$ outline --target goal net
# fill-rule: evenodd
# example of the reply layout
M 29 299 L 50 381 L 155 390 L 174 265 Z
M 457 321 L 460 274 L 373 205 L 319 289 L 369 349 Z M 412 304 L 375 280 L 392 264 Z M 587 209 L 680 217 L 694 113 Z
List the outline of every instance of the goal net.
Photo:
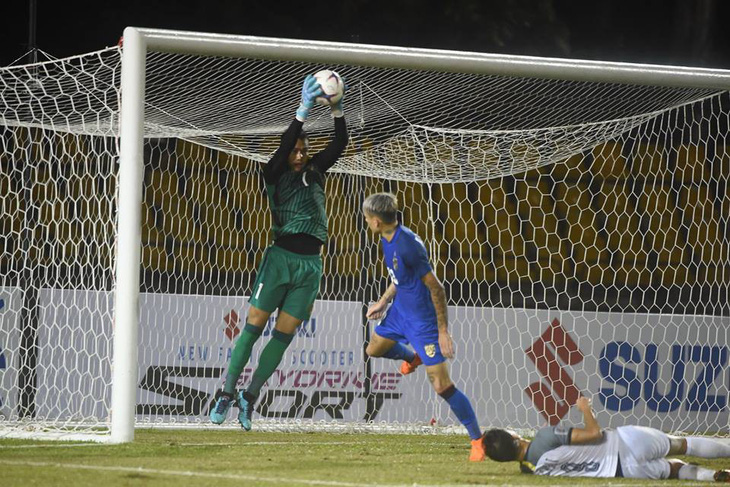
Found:
M 271 243 L 271 220 L 260 174 L 293 116 L 304 76 L 327 66 L 343 74 L 349 86 L 344 108 L 351 141 L 326 181 L 329 239 L 323 250 L 325 274 L 312 318 L 303 324 L 282 363 L 263 390 L 254 417 L 254 428 L 323 429 L 330 431 L 463 431 L 421 371 L 402 377 L 395 361 L 365 358 L 364 349 L 376 325 L 364 319 L 364 310 L 389 284 L 378 241 L 365 228 L 360 209 L 364 196 L 377 191 L 395 192 L 402 207 L 402 222 L 424 239 L 435 272 L 446 287 L 456 359 L 450 362 L 451 379 L 471 400 L 481 425 L 530 430 L 561 421 L 581 421 L 571 407 L 582 393 L 593 398 L 602 425 L 642 424 L 666 430 L 728 435 L 729 415 L 730 162 L 728 72 L 662 67 L 663 76 L 621 79 L 615 73 L 636 70 L 628 65 L 593 65 L 556 75 L 557 60 L 533 60 L 533 71 L 511 73 L 479 67 L 493 59 L 485 55 L 324 43 L 312 43 L 343 52 L 330 60 L 219 51 L 218 55 L 194 54 L 167 47 L 146 52 L 141 194 L 137 202 L 120 197 L 122 132 L 121 47 L 68 59 L 0 69 L 0 433 L 108 438 L 116 373 L 122 366 L 113 335 L 125 327 L 116 319 L 119 291 L 135 296 L 134 425 L 206 427 L 214 393 L 221 386 L 235 341 L 246 322 L 247 300 L 263 250 Z M 117 230 L 120 210 L 139 208 L 139 270 L 116 257 L 131 241 Z M 315 154 L 334 134 L 329 111 L 319 106 L 305 124 Z M 139 288 L 118 281 L 120 266 L 140 277 Z M 260 342 L 239 383 L 247 383 L 256 365 Z M 448 68 L 449 62 L 467 59 L 480 69 Z M 415 68 L 403 53 L 423 58 Z M 210 43 L 212 36 L 200 34 L 199 43 Z M 234 414 L 224 426 L 236 427 Z

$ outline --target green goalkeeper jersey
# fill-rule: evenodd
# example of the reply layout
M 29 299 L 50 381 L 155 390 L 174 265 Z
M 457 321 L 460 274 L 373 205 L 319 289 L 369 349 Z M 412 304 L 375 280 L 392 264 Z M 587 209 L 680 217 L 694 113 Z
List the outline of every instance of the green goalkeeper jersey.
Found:
M 288 158 L 302 130 L 302 122 L 295 119 L 283 135 L 280 146 L 263 170 L 270 207 L 273 217 L 274 240 L 293 235 L 303 234 L 312 236 L 324 244 L 327 239 L 327 219 L 324 188 L 324 174 L 334 164 L 345 148 L 348 138 L 344 117 L 338 117 L 334 119 L 335 129 L 335 137 L 326 148 L 312 157 L 301 171 L 289 170 Z
M 310 235 L 324 243 L 327 239 L 327 217 L 325 205 L 324 176 L 316 167 L 310 164 L 300 172 L 288 171 L 281 176 L 276 184 L 266 184 L 269 202 L 273 217 L 273 224 L 274 240 L 289 235 L 302 233 Z

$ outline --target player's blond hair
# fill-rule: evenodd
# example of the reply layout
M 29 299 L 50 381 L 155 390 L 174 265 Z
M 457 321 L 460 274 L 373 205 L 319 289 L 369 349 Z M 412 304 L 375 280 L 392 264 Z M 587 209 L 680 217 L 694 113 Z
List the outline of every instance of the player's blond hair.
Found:
M 363 203 L 363 212 L 367 215 L 377 216 L 384 224 L 391 224 L 396 222 L 399 208 L 397 199 L 395 195 L 391 193 L 384 192 L 372 194 L 365 199 Z

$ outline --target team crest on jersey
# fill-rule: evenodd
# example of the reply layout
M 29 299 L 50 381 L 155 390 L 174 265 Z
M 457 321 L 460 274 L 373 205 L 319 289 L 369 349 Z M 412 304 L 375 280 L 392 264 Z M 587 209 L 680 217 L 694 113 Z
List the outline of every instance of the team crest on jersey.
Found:
M 393 266 L 393 270 L 396 271 L 398 270 L 398 262 L 396 253 L 394 253 L 393 258 L 392 264 Z
M 436 352 L 436 348 L 435 344 L 428 344 L 424 346 L 424 349 L 426 354 L 429 358 L 433 358 L 435 356 Z

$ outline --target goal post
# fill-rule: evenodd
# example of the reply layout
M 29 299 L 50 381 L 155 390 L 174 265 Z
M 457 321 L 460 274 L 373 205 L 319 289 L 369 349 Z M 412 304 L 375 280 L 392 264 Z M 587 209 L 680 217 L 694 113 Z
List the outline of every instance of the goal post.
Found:
M 128 27 L 124 34 L 138 33 L 143 36 L 150 51 L 216 56 L 249 57 L 259 59 L 297 61 L 312 63 L 355 65 L 388 68 L 429 70 L 464 73 L 611 83 L 641 84 L 659 86 L 728 89 L 730 79 L 727 70 L 714 69 L 552 58 L 413 48 L 322 41 L 269 38 L 148 29 Z
M 293 115 L 303 75 L 327 66 L 344 74 L 351 88 L 344 105 L 351 141 L 326 181 L 330 240 L 323 250 L 325 275 L 313 318 L 304 324 L 261 398 L 254 420 L 255 427 L 336 431 L 462 431 L 421 376 L 402 378 L 385 359 L 367 360 L 363 351 L 374 324 L 364 319 L 363 310 L 388 282 L 376 240 L 364 230 L 359 212 L 363 197 L 375 191 L 394 191 L 402 206 L 403 223 L 424 238 L 435 272 L 446 286 L 458 359 L 451 364 L 452 378 L 472 401 L 482 425 L 529 429 L 569 418 L 578 393 L 594 394 L 603 425 L 644 424 L 668 430 L 728 435 L 730 220 L 729 71 L 156 30 L 125 28 L 123 47 L 33 66 L 0 69 L 3 253 L 0 287 L 0 346 L 9 365 L 0 380 L 0 437 L 10 431 L 84 433 L 117 443 L 133 441 L 135 426 L 208 427 L 207 413 L 245 319 L 247 295 L 264 248 L 270 243 L 270 220 L 259 174 Z M 306 126 L 315 153 L 332 137 L 332 123 L 325 109 L 316 107 Z M 21 362 L 38 373 L 37 383 L 20 392 L 14 369 Z M 39 406 L 34 414 L 19 415 L 18 393 L 31 396 Z M 23 268 L 39 294 L 30 300 L 16 275 Z M 40 309 L 37 327 L 23 324 L 18 309 Z M 29 229 L 21 215 L 37 212 L 38 230 Z M 246 381 L 257 358 L 255 354 L 241 378 Z
M 111 427 L 111 441 L 119 443 L 133 441 L 136 404 L 140 275 L 142 182 L 144 173 L 143 147 L 145 126 L 145 60 L 147 47 L 144 36 L 134 29 L 125 29 L 122 59 L 120 141 L 118 237 L 116 266 L 115 319 Z

